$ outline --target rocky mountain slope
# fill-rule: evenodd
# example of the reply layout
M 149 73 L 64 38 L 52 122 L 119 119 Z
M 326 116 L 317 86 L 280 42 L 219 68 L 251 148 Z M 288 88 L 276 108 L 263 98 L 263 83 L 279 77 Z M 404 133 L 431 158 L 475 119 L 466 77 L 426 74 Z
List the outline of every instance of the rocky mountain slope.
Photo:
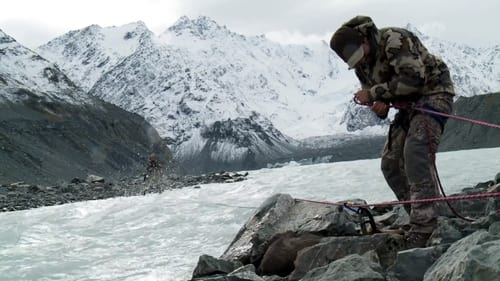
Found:
M 492 147 L 496 147 L 500 146 L 500 130 L 498 129 L 453 119 L 449 119 L 444 133 L 442 139 L 442 143 L 440 146 L 441 151 Z M 488 122 L 489 123 L 500 125 L 500 93 L 490 94 L 471 97 L 460 97 L 454 104 L 456 115 L 471 119 Z
M 171 154 L 154 128 L 138 115 L 130 113 L 114 105 L 90 97 L 78 87 L 54 64 L 19 44 L 11 37 L 0 30 L 0 109 L 0 183 L 6 183 L 16 181 L 23 181 L 49 184 L 61 180 L 70 180 L 74 177 L 85 177 L 89 174 L 96 174 L 112 178 L 143 173 L 147 157 L 151 151 L 156 151 L 165 163 L 171 161 Z

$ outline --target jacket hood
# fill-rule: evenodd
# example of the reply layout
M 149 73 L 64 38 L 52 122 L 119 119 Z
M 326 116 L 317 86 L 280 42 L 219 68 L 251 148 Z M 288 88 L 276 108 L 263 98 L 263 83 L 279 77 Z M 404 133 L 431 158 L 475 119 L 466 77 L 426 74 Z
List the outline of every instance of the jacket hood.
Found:
M 358 31 L 367 37 L 371 37 L 377 34 L 378 30 L 372 19 L 370 18 L 371 17 L 358 15 L 345 23 L 343 25 L 354 29 Z
M 377 47 L 381 40 L 381 36 L 379 31 L 372 19 L 370 17 L 358 15 L 342 25 L 344 26 L 355 29 L 368 39 L 370 46 L 370 50 L 371 63 L 374 64 L 376 59 L 378 50 Z

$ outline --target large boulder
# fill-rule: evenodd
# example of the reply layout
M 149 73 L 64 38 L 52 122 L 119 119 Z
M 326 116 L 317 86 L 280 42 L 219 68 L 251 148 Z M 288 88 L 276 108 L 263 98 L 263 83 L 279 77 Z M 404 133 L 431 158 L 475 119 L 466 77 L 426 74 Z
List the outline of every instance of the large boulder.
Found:
M 284 194 L 278 194 L 271 197 L 264 202 L 253 216 L 246 222 L 222 256 L 223 259 L 232 260 L 238 260 L 245 264 L 251 263 L 258 264 L 262 258 L 271 238 L 277 234 L 289 231 L 302 233 L 306 232 L 313 233 L 321 233 L 325 235 L 357 235 L 355 223 L 350 215 L 337 207 L 323 204 L 294 200 L 290 195 Z
M 500 223 L 492 225 L 490 232 L 484 230 L 480 230 L 454 243 L 429 269 L 424 276 L 424 281 L 431 281 L 482 280 L 499 280 L 500 272 Z
M 383 270 L 378 261 L 377 256 L 374 252 L 369 252 L 364 255 L 353 254 L 337 260 L 325 266 L 314 269 L 307 273 L 300 281 L 321 281 L 325 280 L 346 281 L 385 281 Z
M 294 262 L 296 259 L 298 252 L 305 248 L 312 246 L 320 242 L 322 237 L 321 236 L 308 233 L 304 233 L 300 234 L 289 231 L 278 234 L 272 238 L 260 264 L 258 273 L 262 275 L 278 275 L 284 277 L 289 275 L 295 269 Z
M 390 234 L 381 233 L 373 235 L 342 237 L 331 237 L 325 238 L 319 243 L 303 250 L 299 253 L 295 261 L 295 269 L 289 277 L 289 280 L 300 280 L 306 273 L 315 268 L 327 265 L 337 260 L 353 254 L 363 254 L 370 251 L 374 251 L 378 255 L 380 262 L 379 266 L 391 264 L 395 260 L 398 250 L 404 249 L 403 236 L 396 234 Z
M 387 281 L 421 281 L 423 278 L 425 273 L 434 262 L 446 251 L 447 247 L 437 246 L 433 246 L 435 247 L 419 248 L 410 249 L 398 252 L 395 263 L 387 270 Z

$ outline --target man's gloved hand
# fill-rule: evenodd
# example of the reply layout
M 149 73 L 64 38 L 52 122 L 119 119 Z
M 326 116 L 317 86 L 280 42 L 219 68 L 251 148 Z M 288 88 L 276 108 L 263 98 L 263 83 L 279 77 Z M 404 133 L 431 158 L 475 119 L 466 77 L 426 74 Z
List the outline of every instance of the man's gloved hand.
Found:
M 378 101 L 375 101 L 371 107 L 371 109 L 379 118 L 383 119 L 387 118 L 388 113 L 390 108 L 386 103 Z
M 359 104 L 366 105 L 370 103 L 370 97 L 369 90 L 367 89 L 363 89 L 361 90 L 360 90 L 354 94 L 355 98 L 355 99 Z

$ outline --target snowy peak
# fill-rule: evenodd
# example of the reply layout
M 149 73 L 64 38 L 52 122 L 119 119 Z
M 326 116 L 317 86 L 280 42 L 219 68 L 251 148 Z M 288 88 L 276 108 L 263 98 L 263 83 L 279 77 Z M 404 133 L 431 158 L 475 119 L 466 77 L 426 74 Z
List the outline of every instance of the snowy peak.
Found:
M 432 53 L 441 58 L 447 63 L 452 77 L 457 95 L 467 97 L 486 94 L 498 91 L 500 88 L 500 79 L 498 79 L 498 74 L 500 70 L 499 55 L 495 58 L 493 54 L 490 58 L 484 57 L 485 54 L 490 53 L 489 49 L 480 49 L 471 47 L 467 45 L 446 41 L 431 37 L 427 37 L 423 42 Z
M 405 28 L 406 29 L 410 31 L 416 35 L 421 41 L 425 41 L 425 40 L 429 39 L 429 36 L 421 32 L 418 28 L 413 25 L 409 23 L 408 23 Z
M 223 34 L 227 34 L 231 32 L 225 27 L 221 27 L 215 21 L 208 17 L 204 16 L 200 16 L 193 20 L 190 19 L 186 16 L 181 16 L 174 25 L 168 28 L 164 33 L 173 33 L 177 36 L 189 35 L 202 40 L 205 40 L 213 38 Z
M 70 41 L 74 41 L 75 43 L 83 41 L 90 43 L 91 39 L 96 40 L 95 44 L 104 44 L 109 48 L 117 49 L 120 45 L 107 45 L 104 43 L 111 43 L 123 45 L 122 41 L 127 41 L 136 37 L 138 43 L 145 38 L 147 38 L 153 35 L 142 21 L 138 21 L 120 26 L 112 26 L 104 28 L 98 25 L 94 24 L 78 30 L 74 30 L 67 33 L 50 41 L 42 47 L 58 45 Z
M 50 100 L 57 99 L 73 103 L 85 100 L 83 94 L 54 63 L 50 62 L 31 50 L 23 46 L 7 34 L 0 30 L 0 69 L 0 100 L 16 101 L 24 99 L 31 95 Z
M 4 33 L 3 30 L 0 29 L 0 44 L 4 44 L 16 42 L 16 40 L 8 35 L 9 34 Z
M 429 50 L 433 54 L 441 58 L 448 65 L 454 84 L 457 95 L 469 97 L 476 95 L 480 95 L 498 91 L 500 88 L 500 50 L 495 50 L 495 47 L 489 48 L 476 48 L 463 44 L 448 41 L 426 35 L 411 24 L 407 24 L 406 28 L 414 33 L 423 43 Z
M 41 46 L 37 50 L 39 53 L 53 61 L 58 62 L 62 69 L 70 75 L 84 90 L 88 91 L 101 76 L 122 60 L 136 51 L 139 47 L 147 45 L 151 42 L 154 35 L 146 26 L 143 22 L 139 21 L 121 26 L 115 26 L 103 28 L 97 25 L 92 25 L 79 30 L 71 31 Z

